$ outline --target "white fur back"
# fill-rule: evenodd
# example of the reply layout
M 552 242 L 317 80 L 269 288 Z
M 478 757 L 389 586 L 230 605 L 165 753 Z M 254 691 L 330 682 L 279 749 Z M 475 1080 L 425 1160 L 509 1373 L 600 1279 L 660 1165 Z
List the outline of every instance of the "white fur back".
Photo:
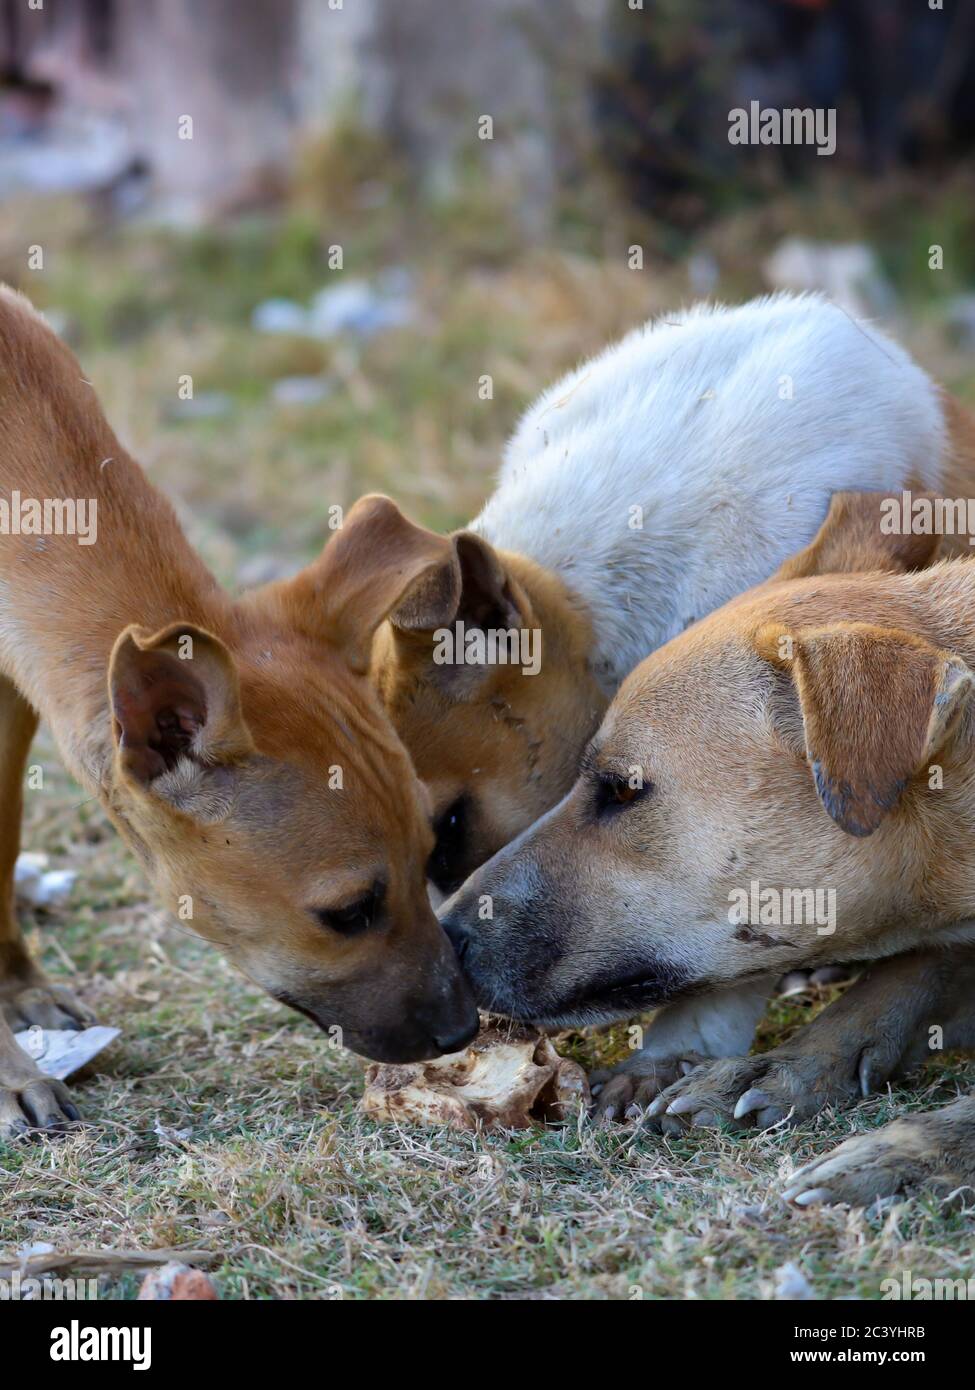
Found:
M 927 375 L 891 340 L 818 296 L 777 295 L 734 307 L 699 306 L 637 329 L 546 391 L 525 414 L 509 444 L 496 491 L 472 526 L 496 546 L 516 551 L 557 572 L 588 607 L 596 627 L 594 667 L 610 692 L 641 659 L 692 622 L 767 576 L 812 538 L 825 517 L 831 494 L 839 490 L 899 490 L 910 483 L 937 490 L 946 435 L 938 393 Z M 632 527 L 633 508 L 642 508 L 642 530 Z

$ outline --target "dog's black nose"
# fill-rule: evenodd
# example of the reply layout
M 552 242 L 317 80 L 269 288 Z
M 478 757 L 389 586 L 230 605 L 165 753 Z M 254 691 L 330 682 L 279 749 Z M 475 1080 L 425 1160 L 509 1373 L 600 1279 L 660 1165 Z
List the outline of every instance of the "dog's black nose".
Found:
M 479 1019 L 475 1011 L 472 1021 L 465 1024 L 461 1031 L 453 1032 L 451 1036 L 435 1036 L 434 1041 L 443 1054 L 450 1054 L 460 1051 L 470 1043 L 479 1031 Z
M 441 924 L 460 962 L 463 963 L 470 941 L 469 931 L 465 925 L 454 916 L 449 915 L 441 920 Z

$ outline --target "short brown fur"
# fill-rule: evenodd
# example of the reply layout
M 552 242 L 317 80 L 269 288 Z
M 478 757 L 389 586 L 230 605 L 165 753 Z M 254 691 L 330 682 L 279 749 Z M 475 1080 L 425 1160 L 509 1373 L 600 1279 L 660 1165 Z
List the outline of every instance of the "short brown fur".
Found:
M 0 546 L 0 1133 L 57 1123 L 73 1114 L 62 1086 L 44 1082 L 13 1041 L 10 1025 L 76 1026 L 86 1014 L 68 995 L 49 985 L 25 951 L 13 910 L 12 873 L 17 853 L 23 768 L 38 714 L 48 721 L 68 769 L 102 804 L 170 907 L 263 987 L 327 1027 L 338 1026 L 349 1046 L 383 1060 L 436 1054 L 476 1027 L 476 1013 L 448 945 L 428 905 L 424 869 L 433 841 L 425 793 L 366 676 L 372 635 L 387 613 L 440 561 L 442 549 L 423 543 L 384 498 L 361 503 L 305 582 L 298 602 L 275 590 L 237 604 L 224 593 L 185 540 L 172 509 L 116 440 L 73 356 L 19 295 L 0 292 L 0 463 L 4 496 L 95 499 L 98 539 L 86 546 L 70 535 L 3 534 Z M 331 915 L 380 884 L 375 926 L 354 936 L 333 927 Z M 359 527 L 383 536 L 384 552 L 369 564 L 354 537 Z

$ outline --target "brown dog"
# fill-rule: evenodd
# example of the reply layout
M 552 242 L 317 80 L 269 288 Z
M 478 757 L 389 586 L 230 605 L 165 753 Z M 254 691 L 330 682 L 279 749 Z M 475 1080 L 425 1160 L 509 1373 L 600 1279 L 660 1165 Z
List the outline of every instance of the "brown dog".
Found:
M 85 1014 L 65 991 L 51 986 L 26 954 L 12 907 L 25 760 L 39 714 L 48 722 L 69 770 L 103 805 L 169 907 L 273 996 L 343 1034 L 349 1046 L 374 1058 L 405 1061 L 453 1050 L 476 1031 L 477 1015 L 449 946 L 428 904 L 424 868 L 433 843 L 427 797 L 367 678 L 374 629 L 442 559 L 442 542 L 429 541 L 381 499 L 363 502 L 303 579 L 235 605 L 223 592 L 188 545 L 170 508 L 112 434 L 74 358 L 19 295 L 0 292 L 0 436 L 2 444 L 0 571 L 0 1136 L 76 1115 L 62 1085 L 45 1080 L 14 1041 L 10 1025 L 72 1026 Z M 85 511 L 87 534 L 66 534 L 66 522 Z
M 586 754 L 582 775 L 566 800 L 477 873 L 445 908 L 445 920 L 483 1005 L 549 1026 L 599 1022 L 665 1003 L 664 1016 L 691 1024 L 721 996 L 744 1053 L 755 1021 L 741 1000 L 772 974 L 829 961 L 881 961 L 812 1031 L 779 1053 L 706 1066 L 675 1082 L 651 1108 L 682 1124 L 723 1115 L 774 1123 L 798 1105 L 802 1116 L 884 1081 L 914 1059 L 936 1025 L 938 1047 L 974 1042 L 971 959 L 942 956 L 975 945 L 975 726 L 971 696 L 975 663 L 975 564 L 952 560 L 917 573 L 830 574 L 768 583 L 725 606 L 651 656 L 628 677 Z M 975 1097 L 847 1144 L 811 1169 L 789 1190 L 795 1198 L 869 1200 L 929 1178 L 945 1189 L 975 1183 Z M 650 1048 L 625 1064 L 618 1100 L 647 1102 L 673 1077 Z M 900 962 L 886 959 L 917 951 L 930 954 Z

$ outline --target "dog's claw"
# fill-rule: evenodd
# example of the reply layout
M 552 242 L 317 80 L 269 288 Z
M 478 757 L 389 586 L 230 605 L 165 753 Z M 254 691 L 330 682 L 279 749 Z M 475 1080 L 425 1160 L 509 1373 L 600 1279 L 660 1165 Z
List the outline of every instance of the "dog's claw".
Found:
M 773 1103 L 770 1097 L 758 1087 L 752 1087 L 740 1097 L 733 1111 L 733 1117 L 737 1120 L 755 1111 L 770 1107 Z
M 860 1058 L 858 1066 L 858 1077 L 861 1096 L 866 1099 L 873 1092 L 873 1074 L 869 1055 L 865 1051 Z
M 23 1079 L 9 1088 L 0 1083 L 0 1141 L 6 1142 L 62 1132 L 81 1119 L 80 1114 L 69 1098 L 70 1094 L 62 1082 L 39 1075 L 34 1079 Z
M 828 1187 L 818 1187 L 807 1191 L 800 1192 L 791 1199 L 798 1206 L 805 1207 L 822 1203 L 828 1203 L 832 1201 L 832 1193 Z
M 797 1170 L 793 1175 L 789 1186 L 782 1191 L 782 1200 L 788 1203 L 794 1202 L 799 1194 L 806 1190 L 806 1175 L 818 1165 L 819 1160 L 813 1160 L 812 1162 Z
M 696 1097 L 690 1096 L 679 1096 L 666 1106 L 666 1113 L 672 1115 L 677 1115 L 690 1112 L 699 1108 L 700 1102 Z
M 595 1071 L 590 1076 L 590 1088 L 593 1096 L 592 1117 L 595 1122 L 655 1120 L 667 1107 L 657 1103 L 669 1087 L 680 1081 L 680 1069 L 695 1071 L 700 1061 L 692 1053 L 681 1057 L 660 1057 L 641 1052 L 611 1071 Z

